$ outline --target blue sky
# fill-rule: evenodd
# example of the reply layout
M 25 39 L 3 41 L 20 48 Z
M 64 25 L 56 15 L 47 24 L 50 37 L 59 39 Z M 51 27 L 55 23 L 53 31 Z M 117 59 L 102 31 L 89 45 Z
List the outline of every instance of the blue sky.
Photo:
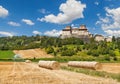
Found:
M 93 34 L 101 34 L 107 36 L 112 36 L 112 35 L 116 36 L 120 36 L 120 0 L 53 0 L 55 1 L 51 0 L 0 0 L 0 36 L 18 36 L 25 35 L 29 36 L 38 34 L 42 35 L 55 36 L 59 36 L 59 33 L 60 35 L 62 29 L 66 27 L 68 25 L 70 25 L 74 27 L 78 27 L 82 24 L 85 24 L 90 32 Z

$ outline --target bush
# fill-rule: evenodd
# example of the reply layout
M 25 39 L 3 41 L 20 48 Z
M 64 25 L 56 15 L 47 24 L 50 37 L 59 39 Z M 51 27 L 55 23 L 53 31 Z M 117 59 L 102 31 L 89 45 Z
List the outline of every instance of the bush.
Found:
M 48 47 L 46 50 L 47 54 L 53 53 L 54 51 L 55 50 L 51 47 Z
M 76 54 L 77 53 L 73 50 L 67 49 L 69 50 L 62 51 L 61 54 L 63 56 L 72 56 Z
M 109 53 L 110 56 L 115 56 L 115 55 L 114 51 L 110 50 Z
M 86 53 L 89 55 L 95 56 L 99 56 L 99 54 L 98 50 L 90 50 Z

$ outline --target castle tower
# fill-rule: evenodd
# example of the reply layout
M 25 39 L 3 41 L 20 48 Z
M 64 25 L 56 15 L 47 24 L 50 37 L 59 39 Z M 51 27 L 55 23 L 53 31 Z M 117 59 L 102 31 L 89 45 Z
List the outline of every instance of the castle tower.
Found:
M 71 26 L 65 26 L 67 27 L 64 29 L 69 30 L 71 29 Z
M 82 24 L 84 25 L 80 25 L 79 29 L 82 30 L 87 30 L 86 25 Z

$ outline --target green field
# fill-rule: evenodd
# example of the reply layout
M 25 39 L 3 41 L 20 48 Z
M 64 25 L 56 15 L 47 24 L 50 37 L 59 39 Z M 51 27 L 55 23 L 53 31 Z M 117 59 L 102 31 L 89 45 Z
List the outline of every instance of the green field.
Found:
M 13 58 L 14 54 L 13 51 L 10 50 L 6 51 L 1 51 L 0 49 L 0 59 L 9 59 Z

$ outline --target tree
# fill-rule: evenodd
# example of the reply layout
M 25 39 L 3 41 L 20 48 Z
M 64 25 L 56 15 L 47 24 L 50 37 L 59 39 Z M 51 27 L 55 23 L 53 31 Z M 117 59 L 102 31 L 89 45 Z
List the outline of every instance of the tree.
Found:
M 48 47 L 46 50 L 47 53 L 49 54 L 54 52 L 54 49 L 52 47 Z
M 112 42 L 115 42 L 116 41 L 115 36 L 112 36 Z

